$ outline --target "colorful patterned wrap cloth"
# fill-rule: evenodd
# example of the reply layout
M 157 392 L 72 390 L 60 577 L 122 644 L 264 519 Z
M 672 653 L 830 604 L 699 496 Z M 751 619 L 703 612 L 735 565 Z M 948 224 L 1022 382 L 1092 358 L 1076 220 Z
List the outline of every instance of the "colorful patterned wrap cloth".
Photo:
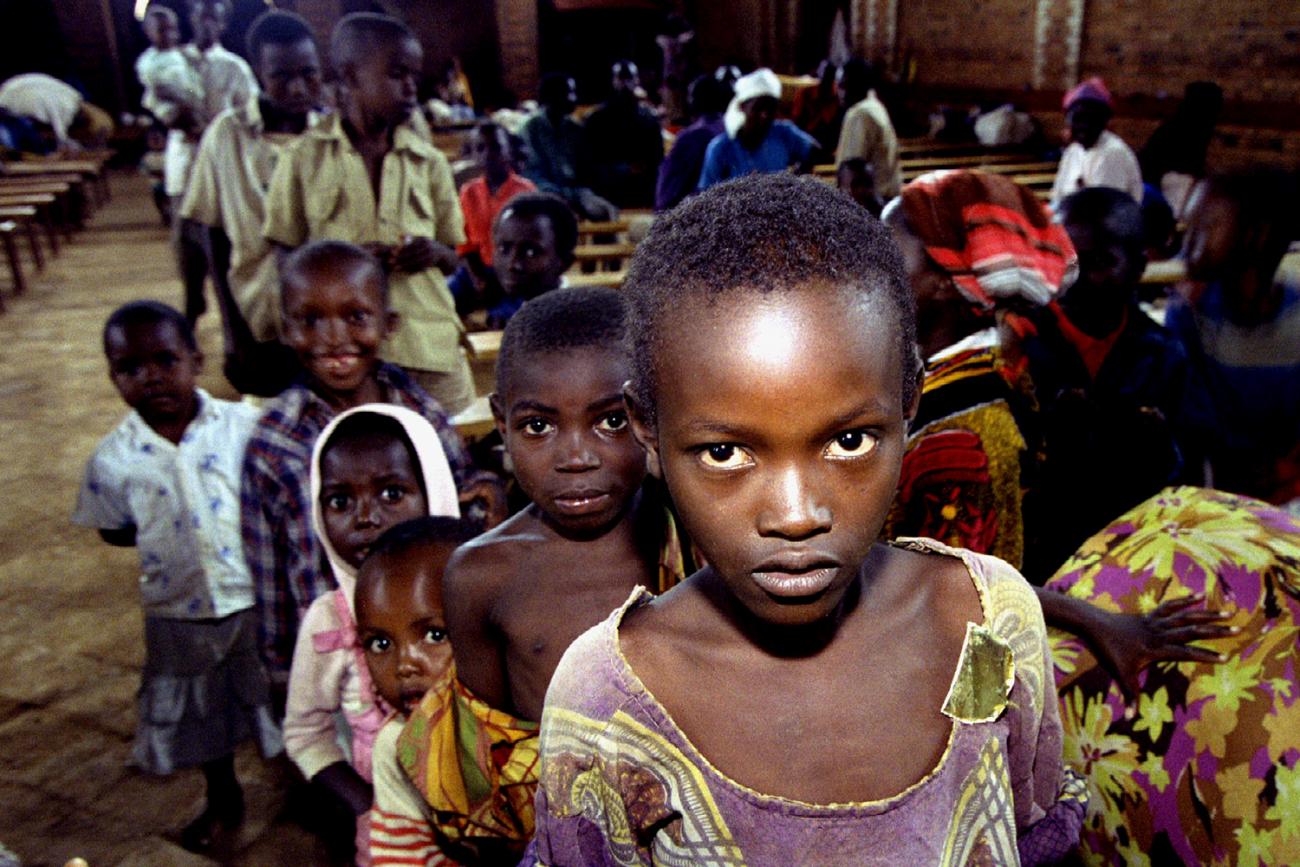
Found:
M 1226 655 L 1226 663 L 1159 663 L 1145 670 L 1137 701 L 1127 705 L 1117 685 L 1078 638 L 1053 629 L 1050 638 L 1064 729 L 1064 757 L 1089 782 L 1089 806 L 1080 848 L 1087 863 L 1123 865 L 1192 864 L 1275 865 L 1300 863 L 1300 529 L 1300 519 L 1264 503 L 1216 491 L 1172 487 L 1124 514 L 1082 546 L 1047 586 L 1112 611 L 1149 612 L 1163 601 L 1203 592 L 1207 609 L 1231 611 L 1239 633 L 1208 645 Z

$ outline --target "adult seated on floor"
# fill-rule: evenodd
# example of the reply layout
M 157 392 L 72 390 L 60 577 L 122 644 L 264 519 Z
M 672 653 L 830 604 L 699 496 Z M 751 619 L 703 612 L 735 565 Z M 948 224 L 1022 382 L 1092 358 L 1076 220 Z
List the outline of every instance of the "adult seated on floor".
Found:
M 590 158 L 588 170 L 593 190 L 621 208 L 641 208 L 653 205 L 655 180 L 663 155 L 663 134 L 657 117 L 641 100 L 642 93 L 637 66 L 629 60 L 622 60 L 612 66 L 611 97 L 590 114 L 585 121 L 586 151 Z
M 46 153 L 56 150 L 78 151 L 85 147 L 101 147 L 113 132 L 114 127 L 111 117 L 102 109 L 87 101 L 80 91 L 65 82 L 44 73 L 33 72 L 13 76 L 0 85 L 0 110 L 16 118 L 27 121 L 30 126 L 14 125 L 15 134 L 9 136 L 6 144 L 19 150 Z
M 785 171 L 793 167 L 802 172 L 810 168 L 818 151 L 816 140 L 789 121 L 776 119 L 781 93 L 781 82 L 770 69 L 763 68 L 737 79 L 732 99 L 724 116 L 725 132 L 714 138 L 707 148 L 698 188 L 702 190 L 726 180 L 751 174 Z
M 1139 204 L 1143 198 L 1142 176 L 1136 156 L 1130 147 L 1107 127 L 1113 113 L 1113 99 L 1101 78 L 1094 77 L 1086 80 L 1067 93 L 1063 101 L 1071 142 L 1063 153 L 1050 196 L 1051 204 L 1056 207 L 1065 196 L 1085 188 L 1101 186 L 1116 188 L 1128 194 Z

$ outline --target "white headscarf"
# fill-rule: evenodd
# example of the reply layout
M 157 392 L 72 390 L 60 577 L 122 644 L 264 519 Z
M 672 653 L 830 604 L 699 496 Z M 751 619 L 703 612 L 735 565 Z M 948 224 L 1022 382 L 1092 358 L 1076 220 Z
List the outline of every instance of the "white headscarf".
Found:
M 782 92 L 782 86 L 777 76 L 769 68 L 761 68 L 738 79 L 735 84 L 734 93 L 724 116 L 724 123 L 728 136 L 734 139 L 743 125 L 745 117 L 740 107 L 745 101 L 762 96 L 770 96 L 779 100 Z
M 432 424 L 421 415 L 405 407 L 384 403 L 371 403 L 350 409 L 333 418 L 318 437 L 313 447 L 310 478 L 312 518 L 313 528 L 325 552 L 338 584 L 352 606 L 357 570 L 338 555 L 327 534 L 319 501 L 321 488 L 321 457 L 325 447 L 339 424 L 351 416 L 366 413 L 392 418 L 399 423 L 411 443 L 419 466 L 416 471 L 422 475 L 429 516 L 460 517 L 456 486 L 440 440 Z

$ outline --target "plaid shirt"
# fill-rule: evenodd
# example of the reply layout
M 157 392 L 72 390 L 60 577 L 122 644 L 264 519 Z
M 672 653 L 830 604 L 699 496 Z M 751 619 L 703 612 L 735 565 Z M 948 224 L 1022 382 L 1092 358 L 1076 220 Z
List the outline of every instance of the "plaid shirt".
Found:
M 337 412 L 305 385 L 298 382 L 269 403 L 250 440 L 245 454 L 241 488 L 241 520 L 244 551 L 253 580 L 259 614 L 262 656 L 276 682 L 286 683 L 300 620 L 314 599 L 336 587 L 325 556 L 312 528 L 310 492 L 310 459 L 315 440 Z M 396 366 L 382 362 L 376 375 L 391 403 L 412 409 L 427 418 L 436 430 L 459 489 L 480 479 L 460 438 L 440 406 Z

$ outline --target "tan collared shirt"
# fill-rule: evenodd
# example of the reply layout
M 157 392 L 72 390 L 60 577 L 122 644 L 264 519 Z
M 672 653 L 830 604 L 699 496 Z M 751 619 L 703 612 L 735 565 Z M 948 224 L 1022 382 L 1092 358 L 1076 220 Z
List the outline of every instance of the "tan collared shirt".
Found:
M 219 114 L 204 134 L 193 165 L 190 184 L 181 208 L 181 216 L 224 231 L 231 243 L 231 259 L 228 278 L 236 301 L 257 340 L 268 340 L 279 335 L 278 269 L 273 250 L 263 235 L 266 196 L 275 165 L 299 135 L 265 132 L 258 101 L 254 98 L 244 105 Z M 308 127 L 319 119 L 310 117 Z
M 291 248 L 317 239 L 338 239 L 356 243 L 402 244 L 404 237 L 428 237 L 453 247 L 465 243 L 462 217 L 452 171 L 446 158 L 433 146 L 427 125 L 417 114 L 394 131 L 393 146 L 382 162 L 378 203 L 363 159 L 343 130 L 341 118 L 335 114 L 308 131 L 289 149 L 274 171 L 266 201 L 266 217 L 263 234 L 269 240 Z M 400 323 L 381 351 L 385 359 L 402 367 L 439 372 L 453 371 L 462 363 L 459 349 L 462 326 L 444 277 L 435 267 L 415 274 L 390 275 L 390 305 L 400 316 Z
M 876 193 L 884 202 L 900 193 L 902 181 L 898 141 L 886 108 L 872 89 L 866 98 L 847 109 L 842 125 L 836 155 L 836 167 L 851 158 L 862 158 L 873 167 Z

